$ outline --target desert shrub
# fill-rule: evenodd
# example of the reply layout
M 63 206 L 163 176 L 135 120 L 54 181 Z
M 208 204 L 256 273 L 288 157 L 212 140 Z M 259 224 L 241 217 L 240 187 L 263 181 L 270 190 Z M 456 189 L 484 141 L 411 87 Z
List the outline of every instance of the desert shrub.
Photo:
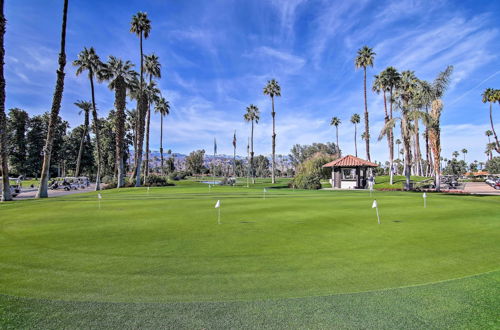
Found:
M 168 175 L 168 179 L 170 180 L 177 181 L 185 179 L 189 174 L 188 172 L 182 171 L 174 171 Z
M 154 174 L 150 174 L 146 179 L 145 182 L 145 186 L 152 186 L 150 187 L 157 186 L 165 186 L 174 185 L 168 183 L 167 177 Z
M 294 178 L 290 183 L 291 186 L 300 189 L 321 189 L 321 180 L 329 178 L 331 175 L 331 168 L 322 168 L 323 165 L 337 158 L 334 156 L 322 153 L 317 153 L 310 158 L 305 161 L 297 167 L 297 172 Z

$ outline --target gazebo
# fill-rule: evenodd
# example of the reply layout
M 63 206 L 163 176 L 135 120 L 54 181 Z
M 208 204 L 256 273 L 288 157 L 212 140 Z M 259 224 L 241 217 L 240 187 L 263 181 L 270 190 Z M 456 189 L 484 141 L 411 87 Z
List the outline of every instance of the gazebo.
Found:
M 367 179 L 368 169 L 378 167 L 378 165 L 351 155 L 348 155 L 328 163 L 322 166 L 324 168 L 332 167 L 332 178 L 329 180 L 333 188 L 344 189 L 362 189 L 366 187 L 367 183 Z

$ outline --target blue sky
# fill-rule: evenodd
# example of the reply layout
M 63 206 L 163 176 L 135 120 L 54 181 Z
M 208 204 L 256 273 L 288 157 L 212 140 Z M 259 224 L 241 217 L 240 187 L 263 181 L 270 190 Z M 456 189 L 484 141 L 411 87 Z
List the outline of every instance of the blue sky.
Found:
M 152 22 L 151 36 L 143 43 L 146 55 L 153 52 L 161 58 L 163 77 L 159 82 L 162 92 L 172 104 L 171 114 L 165 121 L 165 148 L 184 153 L 197 149 L 213 150 L 213 138 L 217 137 L 219 153 L 232 154 L 232 133 L 237 130 L 239 154 L 245 155 L 250 126 L 243 121 L 244 108 L 253 102 L 261 109 L 261 120 L 255 130 L 255 154 L 271 154 L 271 127 L 270 100 L 261 93 L 267 79 L 276 78 L 282 87 L 282 97 L 276 101 L 277 121 L 277 153 L 288 154 L 292 144 L 335 141 L 335 129 L 328 124 L 332 116 L 341 117 L 340 145 L 345 154 L 354 153 L 353 127 L 349 122 L 352 113 L 363 113 L 362 72 L 354 69 L 355 52 L 365 44 L 376 51 L 375 65 L 368 72 L 370 87 L 373 75 L 390 65 L 402 70 L 412 69 L 420 79 L 431 80 L 450 63 L 455 67 L 452 84 L 444 99 L 445 107 L 442 119 L 443 153 L 446 158 L 455 150 L 468 149 L 468 160 L 484 160 L 485 139 L 484 132 L 488 127 L 488 107 L 481 103 L 481 92 L 487 87 L 500 88 L 500 1 L 477 1 L 402 0 L 398 1 L 244 0 L 177 1 L 171 0 L 113 1 L 70 0 L 67 39 L 68 66 L 61 114 L 73 127 L 83 122 L 73 102 L 90 99 L 89 81 L 83 76 L 76 77 L 71 62 L 84 47 L 93 46 L 103 60 L 112 55 L 139 63 L 138 37 L 129 32 L 130 17 L 138 11 L 146 11 Z M 7 109 L 14 107 L 23 108 L 33 115 L 49 111 L 55 84 L 63 0 L 6 1 L 7 28 L 6 49 Z M 368 98 L 372 136 L 378 135 L 383 123 L 383 98 L 369 91 Z M 104 83 L 95 87 L 99 114 L 103 116 L 113 107 L 113 94 Z M 385 162 L 388 153 L 386 143 L 372 138 L 372 158 Z M 152 126 L 152 150 L 159 147 L 159 117 L 154 115 Z M 496 125 L 500 130 L 500 114 L 496 105 Z M 358 138 L 359 154 L 364 157 L 364 148 Z M 128 102 L 127 108 L 135 108 L 135 103 Z

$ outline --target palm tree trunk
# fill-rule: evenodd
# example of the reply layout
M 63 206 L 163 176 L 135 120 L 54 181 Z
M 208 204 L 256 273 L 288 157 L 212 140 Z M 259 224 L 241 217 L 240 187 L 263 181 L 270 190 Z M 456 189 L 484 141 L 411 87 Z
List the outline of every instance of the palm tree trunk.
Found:
M 276 141 L 275 124 L 275 120 L 274 101 L 274 97 L 271 97 L 272 101 L 272 112 L 273 126 L 272 145 L 272 182 L 274 185 L 275 181 L 275 155 Z
M 394 173 L 393 175 L 394 159 L 394 143 L 393 128 L 390 128 L 389 132 L 388 133 L 389 151 L 390 163 L 390 184 L 393 185 L 393 179 Z M 392 120 L 393 114 L 393 90 L 391 86 L 390 93 L 390 103 L 389 116 L 389 120 Z
M 253 161 L 254 157 L 253 138 L 254 126 L 254 122 L 252 119 L 251 134 L 251 143 L 250 162 L 250 168 L 252 179 L 252 184 L 255 184 L 254 167 Z
M 163 148 L 163 143 L 162 145 L 163 139 L 163 115 L 162 113 L 160 114 L 161 118 L 161 122 L 160 139 L 160 149 L 161 167 L 161 174 L 164 175 L 164 165 Z
M 500 153 L 500 143 L 496 134 L 496 132 L 494 128 L 492 114 L 492 102 L 490 102 L 490 122 L 493 134 L 495 141 L 495 149 L 497 153 Z
M 370 146 L 369 125 L 369 121 L 367 103 L 367 97 L 366 76 L 366 67 L 364 67 L 364 104 L 365 110 L 364 114 L 365 130 L 365 140 L 366 152 L 367 160 L 371 162 L 370 151 Z
M 404 154 L 405 162 L 404 168 L 406 179 L 405 186 L 405 190 L 410 190 L 411 170 L 411 139 L 410 132 L 408 126 L 408 117 L 407 102 L 403 105 L 402 114 L 401 127 L 405 156 Z
M 340 151 L 339 143 L 338 138 L 338 126 L 336 126 L 336 142 L 338 150 Z
M 100 134 L 97 111 L 96 106 L 95 99 L 95 95 L 93 79 L 93 72 L 89 70 L 89 76 L 91 88 L 92 104 L 92 110 L 94 125 L 94 132 L 96 139 L 97 162 L 96 186 L 95 189 L 96 191 L 100 190 L 100 178 L 102 162 L 101 151 Z
M 116 122 L 115 152 L 115 162 L 118 173 L 117 176 L 117 188 L 121 188 L 124 184 L 124 150 L 125 122 L 126 92 L 126 88 L 125 83 L 122 78 L 116 83 L 115 94 Z
M 75 173 L 75 177 L 78 177 L 80 173 L 81 160 L 83 152 L 84 143 L 87 133 L 87 127 L 84 125 L 82 136 L 80 143 L 79 151 L 78 154 L 76 168 Z
M 0 0 L 0 157 L 2 177 L 2 194 L 1 201 L 11 201 L 12 199 L 9 180 L 8 160 L 7 141 L 7 133 L 6 131 L 7 121 L 5 113 L 5 86 L 6 84 L 4 76 L 4 59 L 5 55 L 4 42 L 4 37 L 6 30 L 6 20 L 4 14 L 4 1 Z
M 151 113 L 150 108 L 150 104 L 148 101 L 148 107 L 146 117 L 146 131 L 145 135 L 146 143 L 146 149 L 144 165 L 144 181 L 149 175 L 149 156 L 150 152 L 149 147 L 150 125 L 150 117 Z
M 417 119 L 416 117 L 414 126 L 415 132 L 415 154 L 416 170 L 416 174 L 420 176 L 422 175 L 422 159 L 420 147 L 419 131 L 418 118 Z
M 144 71 L 143 62 L 143 34 L 141 30 L 140 37 L 140 77 L 139 96 L 138 100 L 137 105 L 138 124 L 136 129 L 137 141 L 136 140 L 137 147 L 134 172 L 133 174 L 135 177 L 136 182 L 135 185 L 137 187 L 141 186 L 141 173 L 142 157 L 144 133 L 144 124 L 143 126 L 144 118 L 144 112 L 142 108 L 144 104 L 143 99 L 144 98 L 143 91 L 143 82 L 144 80 L 143 75 Z
M 62 98 L 64 86 L 64 79 L 65 75 L 64 70 L 66 62 L 65 46 L 68 0 L 64 0 L 63 15 L 60 50 L 59 57 L 59 67 L 57 71 L 57 80 L 52 105 L 47 136 L 44 149 L 44 158 L 43 162 L 39 189 L 35 198 L 48 198 L 48 185 L 50 162 L 56 125 L 58 119 Z M 1 61 L 2 65 L 2 71 L 0 83 L 4 90 L 5 83 L 3 76 L 3 57 L 4 53 L 3 46 L 3 35 L 5 30 L 5 27 L 1 33 L 2 37 L 1 41 L 2 47 Z M 4 161 L 4 187 L 5 185 L 5 179 L 8 177 L 6 161 Z M 2 13 L 3 25 L 6 23 Z M 0 105 L 5 103 L 0 101 Z M 3 9 L 3 0 L 2 2 L 2 11 Z M 3 92 L 3 98 L 6 96 Z
M 358 156 L 357 149 L 357 125 L 355 122 L 354 126 L 355 124 L 355 132 L 354 136 L 355 148 L 355 154 L 356 158 Z

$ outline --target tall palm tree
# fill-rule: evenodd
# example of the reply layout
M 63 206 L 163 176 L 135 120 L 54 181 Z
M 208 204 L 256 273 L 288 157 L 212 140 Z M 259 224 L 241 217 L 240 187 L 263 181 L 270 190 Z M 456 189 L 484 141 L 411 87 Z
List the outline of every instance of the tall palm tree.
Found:
M 433 94 L 431 106 L 431 110 L 428 115 L 426 114 L 424 118 L 424 124 L 426 125 L 429 137 L 429 142 L 432 150 L 434 165 L 435 184 L 437 192 L 440 190 L 441 176 L 441 168 L 440 164 L 441 152 L 440 125 L 440 119 L 443 108 L 443 103 L 441 99 L 449 84 L 451 75 L 453 71 L 453 66 L 449 66 L 439 74 L 432 84 L 432 94 Z
M 161 168 L 161 172 L 163 176 L 164 174 L 164 167 L 163 146 L 163 120 L 164 116 L 166 116 L 170 114 L 170 105 L 168 101 L 163 97 L 160 97 L 155 105 L 155 112 L 160 114 L 161 118 L 160 142 L 160 150 Z
M 64 0 L 60 50 L 58 62 L 59 66 L 57 72 L 57 80 L 51 108 L 49 123 L 44 150 L 44 156 L 40 181 L 40 185 L 37 193 L 36 198 L 48 198 L 48 184 L 50 164 L 53 142 L 61 104 L 64 86 L 64 79 L 65 75 L 64 70 L 66 63 L 65 43 L 66 41 L 66 29 L 68 5 L 68 0 Z M 7 166 L 4 160 L 4 195 L 5 193 L 5 179 L 8 179 Z M 4 27 L 1 34 L 2 34 L 2 57 L 3 55 L 3 34 L 5 30 L 5 20 L 2 13 L 2 23 Z M 4 81 L 0 81 L 1 86 L 5 86 Z M 2 2 L 2 12 L 3 10 L 3 0 Z M 3 66 L 3 57 L 1 60 Z
M 99 72 L 99 79 L 109 81 L 108 88 L 115 91 L 115 101 L 114 103 L 116 111 L 115 130 L 116 134 L 115 141 L 115 167 L 117 171 L 117 188 L 123 187 L 124 183 L 125 170 L 124 163 L 124 152 L 125 124 L 126 116 L 125 111 L 126 103 L 127 89 L 133 88 L 134 83 L 137 79 L 137 73 L 132 69 L 134 65 L 129 61 L 125 61 L 110 55 L 108 61 Z
M 147 109 L 147 101 L 142 99 L 144 98 L 143 91 L 145 87 L 144 84 L 144 73 L 143 38 L 147 39 L 151 30 L 151 22 L 148 18 L 146 13 L 142 12 L 139 12 L 132 17 L 130 32 L 134 33 L 139 37 L 140 43 L 140 76 L 137 104 L 138 113 L 135 142 L 136 146 L 135 157 L 134 156 L 135 161 L 134 174 L 136 183 L 135 184 L 137 187 L 141 185 L 141 171 L 144 136 L 145 117 Z
M 460 151 L 463 153 L 464 160 L 463 158 L 464 162 L 465 160 L 465 156 L 468 152 L 468 150 L 464 148 Z
M 101 149 L 99 125 L 95 98 L 94 81 L 94 77 L 97 77 L 103 67 L 103 64 L 93 48 L 88 49 L 84 46 L 84 50 L 80 52 L 77 59 L 73 61 L 73 65 L 77 67 L 76 75 L 78 76 L 85 71 L 88 71 L 88 76 L 90 83 L 91 90 L 92 110 L 94 128 L 94 132 L 96 140 L 97 160 L 96 190 L 100 190 L 100 178 L 102 162 L 101 153 Z
M 397 155 L 398 153 L 398 157 L 399 159 L 400 150 L 400 146 L 402 142 L 400 141 L 402 140 L 396 139 L 395 143 L 396 143 L 398 150 Z
M 372 49 L 367 46 L 363 46 L 362 48 L 358 50 L 357 56 L 355 60 L 355 68 L 363 68 L 364 74 L 364 111 L 365 134 L 366 140 L 365 138 L 366 153 L 368 161 L 371 161 L 370 152 L 370 143 L 369 124 L 369 120 L 367 102 L 366 72 L 367 67 L 369 66 L 373 67 L 375 53 L 374 53 Z
M 383 86 L 385 90 L 389 92 L 389 111 L 388 116 L 390 122 L 393 118 L 394 93 L 399 85 L 401 77 L 400 73 L 393 66 L 389 66 L 381 73 Z M 394 157 L 394 138 L 393 127 L 390 127 L 388 131 L 388 137 L 390 164 L 390 168 L 393 169 Z M 393 175 L 391 170 L 390 179 L 390 184 L 393 185 Z M 399 156 L 399 150 L 398 153 Z
M 272 183 L 275 184 L 275 153 L 276 143 L 275 120 L 274 97 L 281 97 L 281 89 L 278 83 L 275 79 L 271 79 L 273 80 L 268 81 L 267 85 L 264 87 L 263 91 L 264 95 L 270 96 L 272 103 L 272 112 L 271 112 L 273 124 L 272 141 Z
M 244 120 L 247 122 L 251 122 L 250 155 L 250 170 L 252 177 L 252 183 L 255 184 L 254 169 L 253 158 L 254 160 L 254 146 L 253 142 L 254 124 L 258 124 L 260 117 L 260 112 L 257 106 L 256 106 L 252 104 L 246 108 L 246 112 L 244 115 Z
M 2 180 L 2 192 L 1 201 L 11 201 L 12 197 L 10 189 L 8 162 L 7 137 L 7 120 L 5 112 L 5 95 L 6 97 L 5 89 L 4 64 L 5 53 L 4 42 L 4 37 L 6 30 L 6 21 L 4 13 L 4 1 L 0 0 L 0 76 L 0 157 Z M 65 32 L 65 15 L 63 21 L 63 27 Z M 57 107 L 57 113 L 58 115 L 60 104 L 60 98 L 59 101 L 59 107 Z M 61 71 L 62 79 L 64 76 L 63 70 Z M 67 0 L 65 3 L 65 8 L 67 8 Z M 65 55 L 62 59 L 65 63 Z M 54 112 L 54 103 L 52 109 Z M 62 87 L 61 89 L 61 97 L 62 95 Z M 54 99 L 57 97 L 54 94 Z M 61 63 L 61 54 L 60 56 L 60 61 Z M 53 146 L 51 142 L 50 147 Z M 62 68 L 64 70 L 64 64 Z M 59 77 L 59 71 L 58 73 L 58 79 Z M 50 154 L 49 156 L 49 162 L 50 160 Z M 64 51 L 62 53 L 64 56 Z M 63 83 L 63 78 L 61 82 Z
M 415 94 L 417 86 L 417 79 L 413 71 L 402 71 L 400 84 L 398 89 L 398 93 L 401 100 L 401 132 L 403 140 L 404 154 L 405 159 L 404 163 L 406 180 L 405 187 L 406 190 L 410 190 L 411 162 L 411 137 L 410 114 L 410 104 Z
M 500 153 L 500 143 L 497 136 L 494 126 L 493 122 L 492 109 L 492 104 L 496 102 L 500 102 L 497 98 L 500 98 L 497 94 L 500 94 L 500 93 L 491 88 L 488 88 L 483 92 L 482 97 L 482 102 L 484 103 L 489 102 L 490 108 L 490 117 L 491 131 L 492 131 L 495 144 L 495 146 L 494 150 L 498 153 Z
M 79 114 L 84 113 L 84 122 L 82 136 L 80 143 L 79 151 L 78 153 L 76 166 L 75 175 L 77 178 L 80 174 L 81 167 L 81 160 L 83 153 L 84 142 L 88 135 L 89 119 L 89 115 L 92 108 L 92 103 L 88 101 L 78 101 L 73 104 L 75 105 L 80 109 Z
M 153 77 L 161 78 L 161 65 L 159 61 L 159 57 L 154 54 L 149 55 L 144 55 L 144 68 L 145 74 L 149 75 L 149 83 L 153 82 Z M 146 148 L 144 172 L 145 179 L 149 174 L 149 157 L 150 153 L 149 144 L 150 146 L 149 139 L 150 135 L 151 107 L 151 102 L 149 99 L 146 117 L 146 137 L 145 135 L 146 143 Z
M 331 120 L 330 124 L 331 126 L 335 126 L 336 130 L 336 141 L 337 147 L 340 151 L 338 136 L 338 127 L 341 123 L 341 120 L 337 117 L 333 117 Z
M 459 152 L 458 151 L 454 151 L 452 154 L 453 158 L 455 159 L 459 156 Z
M 357 151 L 357 124 L 361 123 L 360 122 L 360 118 L 359 114 L 353 114 L 350 120 L 353 125 L 354 123 L 355 128 L 354 135 L 355 153 L 356 158 L 358 156 Z
M 235 179 L 236 177 L 236 150 L 237 142 L 236 133 L 236 129 L 234 132 L 232 144 L 233 144 L 233 175 Z

